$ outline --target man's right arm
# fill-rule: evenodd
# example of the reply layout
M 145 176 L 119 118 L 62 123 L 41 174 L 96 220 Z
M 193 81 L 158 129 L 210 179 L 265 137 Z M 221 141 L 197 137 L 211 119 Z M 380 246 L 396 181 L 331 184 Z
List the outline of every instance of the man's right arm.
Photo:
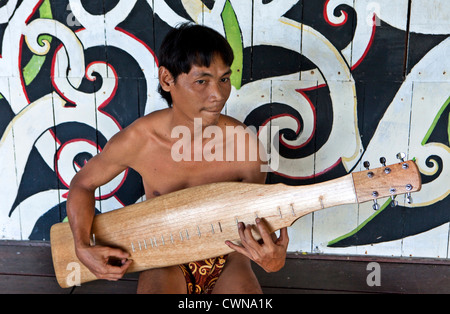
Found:
M 131 153 L 121 144 L 127 145 L 126 136 L 120 134 L 113 138 L 105 147 L 102 152 L 94 157 L 86 163 L 73 179 L 71 183 L 67 203 L 67 213 L 71 229 L 73 234 L 76 253 L 81 262 L 99 279 L 116 280 L 120 279 L 126 271 L 131 263 L 131 260 L 127 260 L 129 254 L 119 249 L 101 246 L 99 245 L 91 246 L 91 230 L 95 212 L 95 190 L 108 182 L 127 168 L 125 154 Z M 111 258 L 121 261 L 122 266 L 114 266 L 109 263 Z

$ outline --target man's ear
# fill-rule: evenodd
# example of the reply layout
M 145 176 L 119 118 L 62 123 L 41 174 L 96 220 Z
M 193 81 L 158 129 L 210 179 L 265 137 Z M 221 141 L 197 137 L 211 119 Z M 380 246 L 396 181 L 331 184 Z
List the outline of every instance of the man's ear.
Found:
M 163 90 L 167 92 L 170 92 L 171 86 L 173 85 L 175 80 L 174 80 L 173 76 L 167 68 L 163 66 L 160 66 L 158 71 L 159 73 L 159 82 Z

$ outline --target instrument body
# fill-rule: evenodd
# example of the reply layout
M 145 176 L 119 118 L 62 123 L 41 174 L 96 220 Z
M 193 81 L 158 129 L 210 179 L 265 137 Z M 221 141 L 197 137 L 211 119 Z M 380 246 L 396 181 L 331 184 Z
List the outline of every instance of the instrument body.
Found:
M 290 226 L 299 218 L 314 211 L 339 205 L 363 202 L 378 198 L 417 191 L 421 186 L 420 175 L 414 162 L 410 161 L 390 166 L 388 174 L 383 168 L 351 174 L 326 182 L 304 186 L 289 186 L 282 184 L 269 185 L 233 182 L 214 183 L 190 188 L 161 196 L 113 211 L 95 216 L 92 229 L 96 244 L 118 247 L 130 253 L 133 262 L 127 272 L 136 272 L 148 269 L 176 265 L 226 254 L 233 252 L 224 242 L 228 240 L 239 243 L 237 223 L 254 224 L 255 218 L 264 218 L 271 232 Z M 73 275 L 73 268 L 68 266 L 76 263 L 80 278 L 78 284 L 97 279 L 76 257 L 72 233 L 68 223 L 58 223 L 51 227 L 51 243 L 53 262 L 57 279 L 61 287 L 69 287 L 75 282 L 69 278 Z M 254 230 L 255 239 L 260 239 L 259 234 Z

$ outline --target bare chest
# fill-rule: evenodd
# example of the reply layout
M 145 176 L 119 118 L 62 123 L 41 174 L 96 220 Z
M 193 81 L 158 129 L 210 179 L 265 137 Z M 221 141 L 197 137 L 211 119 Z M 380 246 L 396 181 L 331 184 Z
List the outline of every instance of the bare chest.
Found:
M 147 199 L 164 194 L 190 187 L 209 183 L 231 181 L 242 181 L 242 172 L 239 171 L 239 165 L 225 161 L 176 161 L 166 152 L 162 151 L 157 153 L 149 154 L 144 162 L 140 162 L 136 170 L 141 175 Z

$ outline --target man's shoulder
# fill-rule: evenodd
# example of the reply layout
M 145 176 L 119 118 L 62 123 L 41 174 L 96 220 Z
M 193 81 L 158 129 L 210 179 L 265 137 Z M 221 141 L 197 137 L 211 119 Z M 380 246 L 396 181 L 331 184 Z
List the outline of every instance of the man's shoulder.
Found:
M 236 119 L 230 116 L 223 115 L 220 123 L 223 129 L 224 129 L 225 135 L 248 136 L 250 136 L 250 140 L 256 142 L 257 142 L 257 132 L 256 128 L 252 126 L 248 126 Z
M 135 120 L 130 126 L 133 127 L 151 127 L 155 125 L 153 124 L 161 124 L 167 116 L 168 118 L 170 113 L 170 108 L 166 108 L 168 109 L 163 109 L 151 112 Z
M 157 130 L 161 128 L 161 124 L 166 120 L 162 119 L 168 114 L 163 110 L 153 112 L 137 119 L 127 127 L 123 129 L 114 136 L 111 140 L 114 142 L 118 142 L 132 144 L 134 145 L 138 142 L 142 140 L 146 140 Z
M 259 150 L 262 148 L 262 144 L 259 140 L 258 135 L 256 128 L 252 126 L 248 126 L 232 117 L 228 116 L 223 116 L 220 123 L 224 126 L 224 131 L 223 135 L 226 143 L 226 147 L 234 147 L 234 153 L 240 156 L 235 156 L 236 160 L 246 161 L 255 161 L 259 162 L 260 160 Z
M 227 126 L 231 126 L 235 127 L 240 126 L 245 128 L 246 127 L 245 124 L 234 118 L 230 116 L 226 115 L 221 115 L 221 117 L 219 121 L 220 124 L 225 127 Z
M 253 126 L 248 126 L 234 118 L 229 116 L 223 116 L 222 123 L 226 124 L 226 129 L 225 133 L 226 139 L 226 149 L 228 149 L 229 145 L 233 145 L 232 153 L 235 156 L 227 155 L 227 158 L 234 157 L 234 160 L 240 162 L 229 163 L 228 166 L 232 167 L 239 172 L 242 182 L 250 182 L 265 183 L 266 173 L 261 171 L 261 166 L 266 163 L 267 158 L 265 155 L 265 151 L 264 147 L 258 138 L 258 134 L 256 128 Z
M 150 133 L 157 129 L 161 129 L 162 125 L 167 123 L 165 117 L 169 116 L 167 109 L 162 109 L 164 110 L 159 110 L 148 114 L 135 120 L 135 121 L 123 130 L 131 134 L 138 133 L 138 134 L 150 132 Z

